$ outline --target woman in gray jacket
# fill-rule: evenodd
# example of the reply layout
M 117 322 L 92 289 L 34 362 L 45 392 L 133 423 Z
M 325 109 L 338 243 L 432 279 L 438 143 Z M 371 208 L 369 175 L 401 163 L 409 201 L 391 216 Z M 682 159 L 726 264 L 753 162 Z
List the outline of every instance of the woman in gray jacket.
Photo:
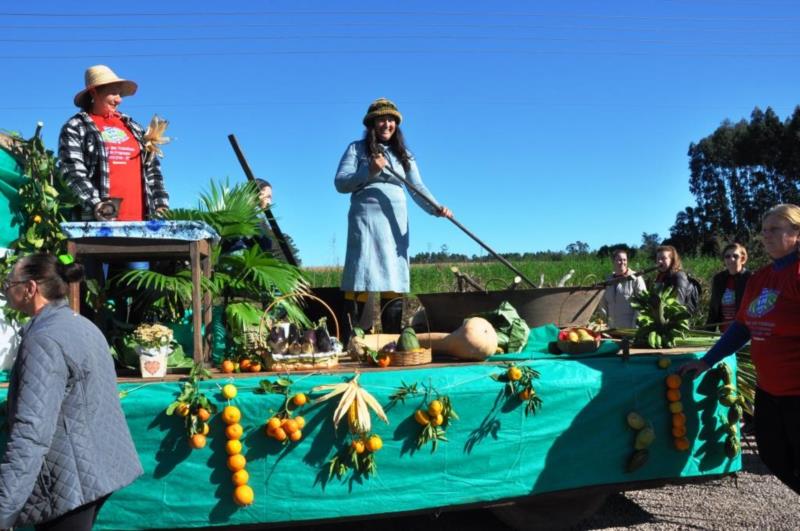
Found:
M 101 506 L 111 493 L 133 482 L 143 471 L 120 405 L 113 364 L 105 338 L 95 325 L 69 308 L 65 300 L 68 283 L 83 279 L 83 268 L 66 254 L 58 258 L 48 255 L 31 255 L 18 260 L 2 287 L 10 307 L 32 317 L 22 330 L 22 340 L 11 374 L 8 392 L 8 439 L 0 463 L 0 528 L 34 525 L 37 530 L 90 530 Z
M 635 328 L 636 313 L 629 302 L 631 297 L 646 290 L 644 279 L 634 271 L 628 268 L 628 258 L 626 249 L 616 249 L 612 256 L 614 273 L 607 278 L 605 291 L 601 304 L 601 308 L 607 315 L 609 328 Z

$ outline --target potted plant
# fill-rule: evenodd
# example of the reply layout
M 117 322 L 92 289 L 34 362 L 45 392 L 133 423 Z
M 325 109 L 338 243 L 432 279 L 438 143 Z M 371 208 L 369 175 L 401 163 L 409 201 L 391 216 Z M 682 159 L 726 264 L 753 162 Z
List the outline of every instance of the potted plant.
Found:
M 138 325 L 131 335 L 130 340 L 139 358 L 139 365 L 142 377 L 163 377 L 166 373 L 168 356 L 173 352 L 173 334 L 171 329 L 161 324 L 145 324 Z

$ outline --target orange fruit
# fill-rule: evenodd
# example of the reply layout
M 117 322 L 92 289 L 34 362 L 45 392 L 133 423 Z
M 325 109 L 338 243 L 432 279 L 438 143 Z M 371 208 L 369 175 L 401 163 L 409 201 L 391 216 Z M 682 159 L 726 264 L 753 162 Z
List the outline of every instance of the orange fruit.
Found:
M 246 464 L 246 458 L 241 454 L 235 454 L 228 457 L 227 461 L 227 465 L 230 470 L 234 472 L 244 469 Z
M 225 431 L 226 437 L 230 440 L 238 440 L 242 437 L 243 433 L 243 429 L 241 424 L 235 423 L 237 424 L 232 424 L 226 427 Z
M 362 454 L 365 450 L 365 445 L 364 441 L 359 439 L 360 440 L 353 440 L 351 444 L 352 449 L 354 450 L 356 454 Z
M 438 400 L 434 400 L 430 402 L 428 408 L 428 412 L 431 417 L 434 417 L 442 412 L 443 408 L 442 402 Z
M 233 494 L 233 498 L 235 503 L 240 506 L 247 506 L 252 504 L 254 500 L 254 493 L 252 488 L 248 485 L 241 485 L 236 487 Z
M 690 443 L 687 437 L 680 437 L 675 439 L 674 440 L 674 445 L 677 450 L 682 451 L 687 451 L 690 447 Z
M 206 423 L 202 423 L 201 433 L 204 435 L 208 435 L 210 428 L 208 424 Z
M 377 452 L 382 448 L 383 444 L 382 439 L 377 435 L 372 435 L 367 439 L 366 444 L 366 449 L 371 452 Z
M 672 415 L 672 423 L 673 427 L 681 426 L 685 426 L 686 422 L 686 415 L 682 412 L 678 413 L 676 413 Z
M 253 373 L 262 371 L 261 370 L 261 364 L 257 362 L 255 362 L 251 364 L 249 368 L 249 372 L 253 372 Z
M 283 428 L 287 434 L 291 434 L 299 430 L 298 424 L 297 424 L 296 420 L 292 419 L 287 419 L 283 425 Z
M 298 429 L 298 430 L 295 431 L 290 433 L 289 436 L 290 441 L 295 442 L 299 441 L 302 437 L 302 431 Z
M 241 419 L 241 412 L 238 407 L 229 405 L 223 409 L 222 414 L 222 419 L 224 423 L 229 425 L 238 423 Z
M 512 381 L 516 381 L 520 380 L 522 376 L 522 372 L 518 367 L 512 366 L 507 371 L 507 375 L 508 379 Z
M 304 418 L 301 416 L 295 416 L 294 419 L 299 429 L 303 429 L 304 428 L 306 423 Z
M 666 396 L 669 402 L 676 402 L 680 400 L 681 396 L 680 390 L 678 389 L 671 388 L 667 390 Z
M 683 437 L 686 435 L 687 431 L 685 426 L 681 425 L 682 426 L 676 426 L 672 428 L 672 434 L 674 438 L 678 438 Z
M 304 405 L 307 403 L 307 399 L 306 395 L 302 393 L 297 393 L 292 399 L 292 401 L 294 405 L 299 407 Z
M 200 420 L 204 422 L 208 421 L 211 415 L 209 411 L 207 409 L 200 407 L 197 411 L 197 415 Z
M 224 397 L 229 400 L 234 398 L 237 394 L 237 388 L 232 384 L 227 384 L 222 387 L 222 393 Z
M 236 486 L 246 485 L 249 479 L 249 474 L 244 468 L 233 473 L 231 477 L 232 483 Z
M 430 423 L 434 426 L 441 426 L 444 422 L 444 418 L 442 414 L 438 414 L 438 415 L 430 417 Z
M 207 440 L 205 435 L 198 433 L 193 435 L 192 435 L 189 441 L 190 446 L 195 449 L 199 449 L 205 447 Z
M 286 440 L 287 438 L 287 434 L 284 429 L 279 427 L 273 431 L 272 437 L 276 439 L 277 441 L 282 442 Z
M 281 421 L 282 420 L 277 417 L 271 417 L 267 422 L 267 428 L 275 429 L 280 427 L 281 425 Z
M 681 413 L 683 410 L 682 402 L 678 401 L 676 402 L 670 402 L 668 407 L 669 407 L 670 412 L 674 414 Z
M 243 372 L 248 371 L 251 365 L 252 365 L 252 361 L 249 359 L 242 359 L 244 360 L 240 360 L 239 365 L 240 370 Z
M 234 363 L 230 360 L 227 359 L 222 362 L 221 367 L 221 372 L 226 373 L 233 373 L 235 368 Z
M 423 410 L 417 410 L 414 415 L 414 418 L 417 423 L 424 426 L 430 423 L 430 419 L 428 414 Z
M 181 402 L 175 410 L 176 413 L 181 416 L 184 417 L 188 416 L 190 411 L 190 409 L 189 404 Z
M 377 362 L 379 366 L 384 368 L 389 366 L 391 364 L 391 360 L 390 356 L 386 355 L 385 355 L 378 357 Z
M 531 396 L 531 390 L 526 388 L 518 394 L 519 399 L 522 401 L 526 401 L 530 400 Z
M 42 219 L 43 218 L 39 215 L 35 215 L 32 220 L 34 224 L 38 224 L 41 223 Z
M 241 453 L 243 446 L 240 440 L 234 439 L 226 442 L 225 450 L 228 455 L 235 455 Z
M 665 380 L 667 387 L 671 389 L 677 389 L 681 386 L 682 380 L 678 374 L 674 374 L 674 373 L 667 376 Z

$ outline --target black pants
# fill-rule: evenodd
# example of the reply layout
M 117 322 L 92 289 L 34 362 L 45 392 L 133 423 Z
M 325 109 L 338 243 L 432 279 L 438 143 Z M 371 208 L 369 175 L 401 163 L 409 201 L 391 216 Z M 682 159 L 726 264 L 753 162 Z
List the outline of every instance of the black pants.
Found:
M 755 402 L 755 435 L 760 458 L 772 473 L 781 481 L 800 495 L 800 396 L 774 396 L 757 388 Z
M 53 520 L 35 526 L 35 531 L 91 531 L 101 508 L 110 495 L 108 495 L 99 499 L 79 507 Z

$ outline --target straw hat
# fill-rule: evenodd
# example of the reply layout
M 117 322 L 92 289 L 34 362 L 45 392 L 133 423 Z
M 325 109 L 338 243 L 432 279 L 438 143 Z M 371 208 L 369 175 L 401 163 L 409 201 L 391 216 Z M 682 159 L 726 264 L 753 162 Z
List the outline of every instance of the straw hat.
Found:
M 121 87 L 120 96 L 129 96 L 135 94 L 137 89 L 137 84 L 132 81 L 119 78 L 108 66 L 102 65 L 96 65 L 88 68 L 85 72 L 85 88 L 76 94 L 73 100 L 76 106 L 81 107 L 85 100 L 89 95 L 89 89 L 114 83 L 120 83 Z
M 367 127 L 373 119 L 380 116 L 390 115 L 396 117 L 398 126 L 402 121 L 402 116 L 393 102 L 385 98 L 379 98 L 370 104 L 367 113 L 361 122 Z

